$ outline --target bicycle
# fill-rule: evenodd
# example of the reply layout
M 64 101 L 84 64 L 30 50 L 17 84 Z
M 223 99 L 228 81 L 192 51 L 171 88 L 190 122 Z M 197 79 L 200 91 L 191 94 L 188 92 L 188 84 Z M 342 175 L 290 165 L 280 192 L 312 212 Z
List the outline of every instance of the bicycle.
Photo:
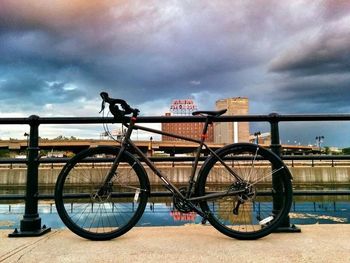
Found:
M 202 134 L 199 140 L 142 126 L 136 124 L 139 110 L 131 107 L 124 100 L 110 98 L 107 93 L 102 92 L 102 111 L 107 103 L 112 114 L 117 121 L 122 121 L 127 129 L 119 147 L 101 146 L 84 150 L 68 161 L 58 176 L 55 188 L 55 201 L 58 214 L 66 226 L 76 234 L 84 238 L 94 240 L 108 240 L 123 235 L 133 227 L 141 217 L 145 209 L 148 198 L 151 194 L 151 187 L 147 173 L 141 162 L 145 163 L 160 179 L 163 186 L 172 193 L 174 206 L 179 211 L 183 213 L 195 212 L 219 231 L 227 236 L 239 239 L 255 239 L 263 237 L 273 232 L 287 215 L 291 207 L 292 197 L 291 173 L 280 158 L 272 152 L 255 144 L 245 143 L 230 144 L 214 151 L 205 142 L 208 126 L 212 123 L 214 118 L 224 114 L 227 110 L 215 111 L 197 111 L 192 114 L 206 116 Z M 130 138 L 133 130 L 137 129 L 149 132 L 170 136 L 198 144 L 191 173 L 187 187 L 176 187 L 134 143 Z M 210 153 L 196 175 L 202 149 L 206 149 Z M 139 158 L 129 152 L 133 150 Z

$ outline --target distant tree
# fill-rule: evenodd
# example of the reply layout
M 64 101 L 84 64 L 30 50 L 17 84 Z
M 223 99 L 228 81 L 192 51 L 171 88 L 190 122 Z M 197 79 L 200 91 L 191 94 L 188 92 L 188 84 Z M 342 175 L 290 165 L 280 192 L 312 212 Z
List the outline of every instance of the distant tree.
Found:
M 330 147 L 326 146 L 325 145 L 324 150 L 325 154 L 327 155 L 331 154 Z
M 47 156 L 49 151 L 47 150 L 45 150 L 41 149 L 40 152 L 40 156 Z
M 7 149 L 0 149 L 0 158 L 6 158 L 10 157 L 10 151 Z
M 342 153 L 346 155 L 350 155 L 350 147 L 346 148 L 344 148 L 342 149 Z
M 67 137 L 62 135 L 59 135 L 59 136 L 53 139 L 54 140 L 76 140 L 78 139 L 74 136 Z
M 72 152 L 70 151 L 66 151 L 68 152 L 65 152 L 64 156 L 69 157 L 67 158 L 71 158 L 75 156 L 76 155 Z

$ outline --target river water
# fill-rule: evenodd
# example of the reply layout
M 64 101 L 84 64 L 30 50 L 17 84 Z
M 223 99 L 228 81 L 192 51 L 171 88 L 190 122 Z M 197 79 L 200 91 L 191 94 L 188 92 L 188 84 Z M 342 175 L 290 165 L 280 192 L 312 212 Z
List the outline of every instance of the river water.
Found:
M 350 202 L 347 195 L 345 198 L 333 197 L 306 197 L 298 196 L 292 206 L 290 213 L 290 220 L 292 224 L 302 225 L 303 224 L 329 224 L 350 223 Z M 175 210 L 170 198 L 165 198 L 154 200 L 150 198 L 144 213 L 137 226 L 172 226 L 188 224 L 201 224 L 201 217 L 193 213 L 183 214 Z M 2 203 L 0 206 L 0 229 L 10 229 L 19 228 L 19 224 L 24 212 L 24 203 Z M 52 228 L 63 228 L 65 227 L 59 217 L 55 208 L 54 201 L 46 201 L 44 202 L 39 202 L 39 213 L 42 220 L 42 224 Z

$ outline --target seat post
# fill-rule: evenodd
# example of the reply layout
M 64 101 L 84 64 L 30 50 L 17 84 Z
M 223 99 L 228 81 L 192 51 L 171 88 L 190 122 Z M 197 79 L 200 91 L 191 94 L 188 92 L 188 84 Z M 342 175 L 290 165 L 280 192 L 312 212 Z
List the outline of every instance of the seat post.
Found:
M 211 116 L 207 116 L 206 119 L 205 124 L 204 124 L 201 136 L 201 142 L 204 142 L 207 137 L 207 133 L 209 124 L 211 124 L 212 123 Z

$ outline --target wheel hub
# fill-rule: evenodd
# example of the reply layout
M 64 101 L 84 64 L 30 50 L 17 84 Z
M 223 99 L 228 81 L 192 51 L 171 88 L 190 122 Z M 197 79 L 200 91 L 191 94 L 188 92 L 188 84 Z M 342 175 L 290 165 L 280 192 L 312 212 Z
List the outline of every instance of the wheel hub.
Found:
M 92 193 L 91 196 L 91 200 L 94 201 L 104 202 L 109 200 L 111 196 L 112 190 L 112 185 L 106 185 L 108 186 L 103 186 L 100 188 L 95 191 L 97 192 Z
M 247 200 L 251 200 L 255 198 L 256 194 L 256 188 L 252 185 L 247 182 L 237 182 L 231 186 L 231 190 L 238 191 L 243 191 L 237 195 L 237 200 L 235 204 L 235 206 L 233 210 L 233 214 L 238 215 L 239 213 L 239 209 L 240 205 L 244 204 Z
M 237 195 L 239 200 L 244 201 L 254 198 L 256 194 L 256 188 L 252 185 L 247 182 L 237 182 L 232 185 L 231 184 L 230 190 L 235 191 L 243 191 Z

